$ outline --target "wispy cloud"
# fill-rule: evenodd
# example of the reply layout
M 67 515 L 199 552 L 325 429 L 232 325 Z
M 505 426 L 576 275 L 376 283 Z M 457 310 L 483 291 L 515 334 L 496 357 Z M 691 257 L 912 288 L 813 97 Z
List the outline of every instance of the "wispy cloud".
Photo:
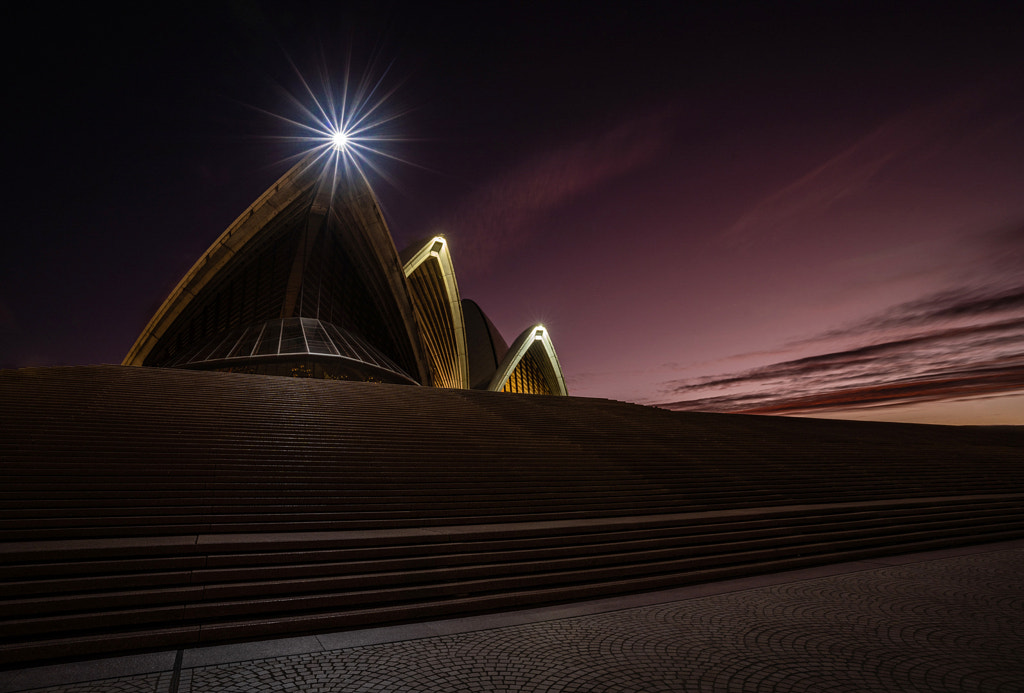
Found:
M 1012 392 L 1024 388 L 1024 283 L 1013 287 L 983 291 L 977 288 L 943 292 L 897 306 L 847 329 L 830 331 L 819 336 L 822 345 L 840 336 L 861 335 L 861 346 L 778 362 L 749 370 L 668 383 L 667 394 L 674 400 L 660 405 L 673 409 L 757 413 L 795 413 L 951 399 Z M 895 329 L 904 336 L 889 336 Z
M 667 113 L 659 113 L 624 123 L 612 129 L 524 161 L 500 177 L 485 184 L 469 195 L 442 226 L 462 235 L 462 253 L 473 256 L 478 266 L 485 265 L 502 251 L 525 240 L 537 232 L 540 217 L 592 189 L 637 169 L 652 161 L 664 148 L 671 133 L 671 119 Z
M 665 382 L 661 406 L 681 410 L 790 414 L 1004 395 L 1024 390 L 1024 222 L 1019 221 L 964 238 L 959 247 L 963 255 L 972 258 L 970 273 L 958 275 L 959 285 L 886 308 L 869 316 L 787 344 L 780 349 L 739 355 L 718 361 L 720 366 L 735 359 L 774 360 L 766 365 L 736 371 Z
M 991 98 L 982 88 L 955 95 L 934 103 L 902 113 L 887 120 L 843 151 L 827 159 L 811 170 L 760 200 L 723 231 L 723 240 L 732 245 L 748 245 L 762 238 L 778 238 L 807 220 L 817 219 L 838 202 L 861 191 L 889 165 L 914 153 L 924 151 L 959 121 L 970 115 Z

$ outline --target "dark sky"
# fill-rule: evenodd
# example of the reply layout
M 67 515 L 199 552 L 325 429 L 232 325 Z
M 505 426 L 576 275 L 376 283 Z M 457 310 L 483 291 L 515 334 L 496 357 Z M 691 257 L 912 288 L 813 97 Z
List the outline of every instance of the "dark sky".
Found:
M 463 5 L 234 2 L 139 7 L 126 12 L 103 6 L 21 8 L 8 20 L 7 56 L 7 218 L 0 261 L 0 367 L 120 362 L 153 311 L 200 254 L 304 150 L 295 124 L 313 104 L 299 74 L 319 97 L 340 90 L 348 67 L 351 93 L 379 79 L 386 152 L 409 163 L 378 156 L 372 180 L 398 247 L 437 231 L 449 236 L 462 295 L 479 301 L 509 341 L 534 321 L 550 328 L 572 393 L 719 411 L 807 413 L 945 422 L 1024 423 L 1024 26 L 1009 3 L 682 3 L 597 9 L 597 5 Z

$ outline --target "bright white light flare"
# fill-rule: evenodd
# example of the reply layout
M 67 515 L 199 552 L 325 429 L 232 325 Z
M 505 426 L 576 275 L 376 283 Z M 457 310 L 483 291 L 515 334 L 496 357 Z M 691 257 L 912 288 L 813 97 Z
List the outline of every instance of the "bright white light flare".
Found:
M 337 177 L 344 171 L 358 175 L 369 185 L 365 166 L 390 182 L 390 178 L 380 165 L 380 159 L 389 159 L 406 163 L 412 163 L 386 151 L 390 143 L 405 140 L 389 132 L 392 121 L 400 117 L 401 113 L 388 112 L 387 103 L 396 89 L 386 90 L 383 86 L 388 70 L 376 80 L 366 77 L 354 84 L 350 82 L 347 68 L 339 85 L 329 78 L 327 71 L 323 70 L 321 90 L 314 89 L 296 67 L 296 74 L 305 90 L 305 98 L 300 98 L 287 92 L 302 116 L 296 119 L 270 114 L 298 128 L 302 134 L 284 138 L 306 144 L 308 149 L 318 153 L 316 160 L 325 162 L 324 171 Z

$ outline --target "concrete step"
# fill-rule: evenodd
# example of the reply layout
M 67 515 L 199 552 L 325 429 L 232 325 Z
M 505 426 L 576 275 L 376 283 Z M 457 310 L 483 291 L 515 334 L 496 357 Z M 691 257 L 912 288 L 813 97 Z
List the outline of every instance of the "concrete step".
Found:
M 15 666 L 33 662 L 97 656 L 107 653 L 139 651 L 352 628 L 509 609 L 673 587 L 850 560 L 860 560 L 901 553 L 951 547 L 980 540 L 997 541 L 1021 537 L 1021 532 L 994 531 L 976 538 L 948 537 L 913 538 L 884 546 L 833 545 L 825 552 L 770 558 L 756 562 L 729 562 L 726 556 L 700 564 L 691 560 L 687 571 L 678 562 L 659 565 L 668 571 L 639 575 L 617 573 L 618 579 L 577 581 L 580 575 L 566 574 L 552 576 L 541 586 L 515 578 L 449 585 L 443 592 L 429 587 L 405 588 L 405 601 L 354 609 L 352 597 L 340 594 L 277 602 L 286 609 L 287 618 L 272 612 L 258 616 L 262 603 L 249 602 L 206 605 L 182 612 L 172 607 L 166 613 L 187 614 L 191 618 L 206 617 L 206 622 L 159 627 L 146 627 L 147 612 L 98 613 L 80 619 L 83 625 L 124 623 L 125 628 L 90 633 L 61 630 L 55 639 L 38 639 L 26 634 L 0 645 L 0 666 Z M 74 625 L 74 621 L 64 621 L 63 626 Z M 606 577 L 615 579 L 616 573 L 607 573 Z
M 618 402 L 139 368 L 84 367 L 0 371 L 0 662 L 20 663 L 428 618 L 601 596 L 904 551 L 1024 536 L 1024 432 L 1010 428 L 982 429 L 677 413 Z

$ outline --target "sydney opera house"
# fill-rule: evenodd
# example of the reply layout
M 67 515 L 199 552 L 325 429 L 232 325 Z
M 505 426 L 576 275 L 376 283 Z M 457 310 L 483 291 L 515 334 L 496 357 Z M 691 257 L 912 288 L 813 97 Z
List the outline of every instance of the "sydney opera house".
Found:
M 122 365 L 163 367 L 423 385 L 437 387 L 560 395 L 568 394 L 549 332 L 541 325 L 530 326 L 509 346 L 477 303 L 461 298 L 448 243 L 438 235 L 397 252 L 373 192 L 358 176 L 345 176 L 337 170 L 338 155 L 317 156 L 314 152 L 298 163 L 252 204 L 206 251 L 159 308 L 124 360 Z

